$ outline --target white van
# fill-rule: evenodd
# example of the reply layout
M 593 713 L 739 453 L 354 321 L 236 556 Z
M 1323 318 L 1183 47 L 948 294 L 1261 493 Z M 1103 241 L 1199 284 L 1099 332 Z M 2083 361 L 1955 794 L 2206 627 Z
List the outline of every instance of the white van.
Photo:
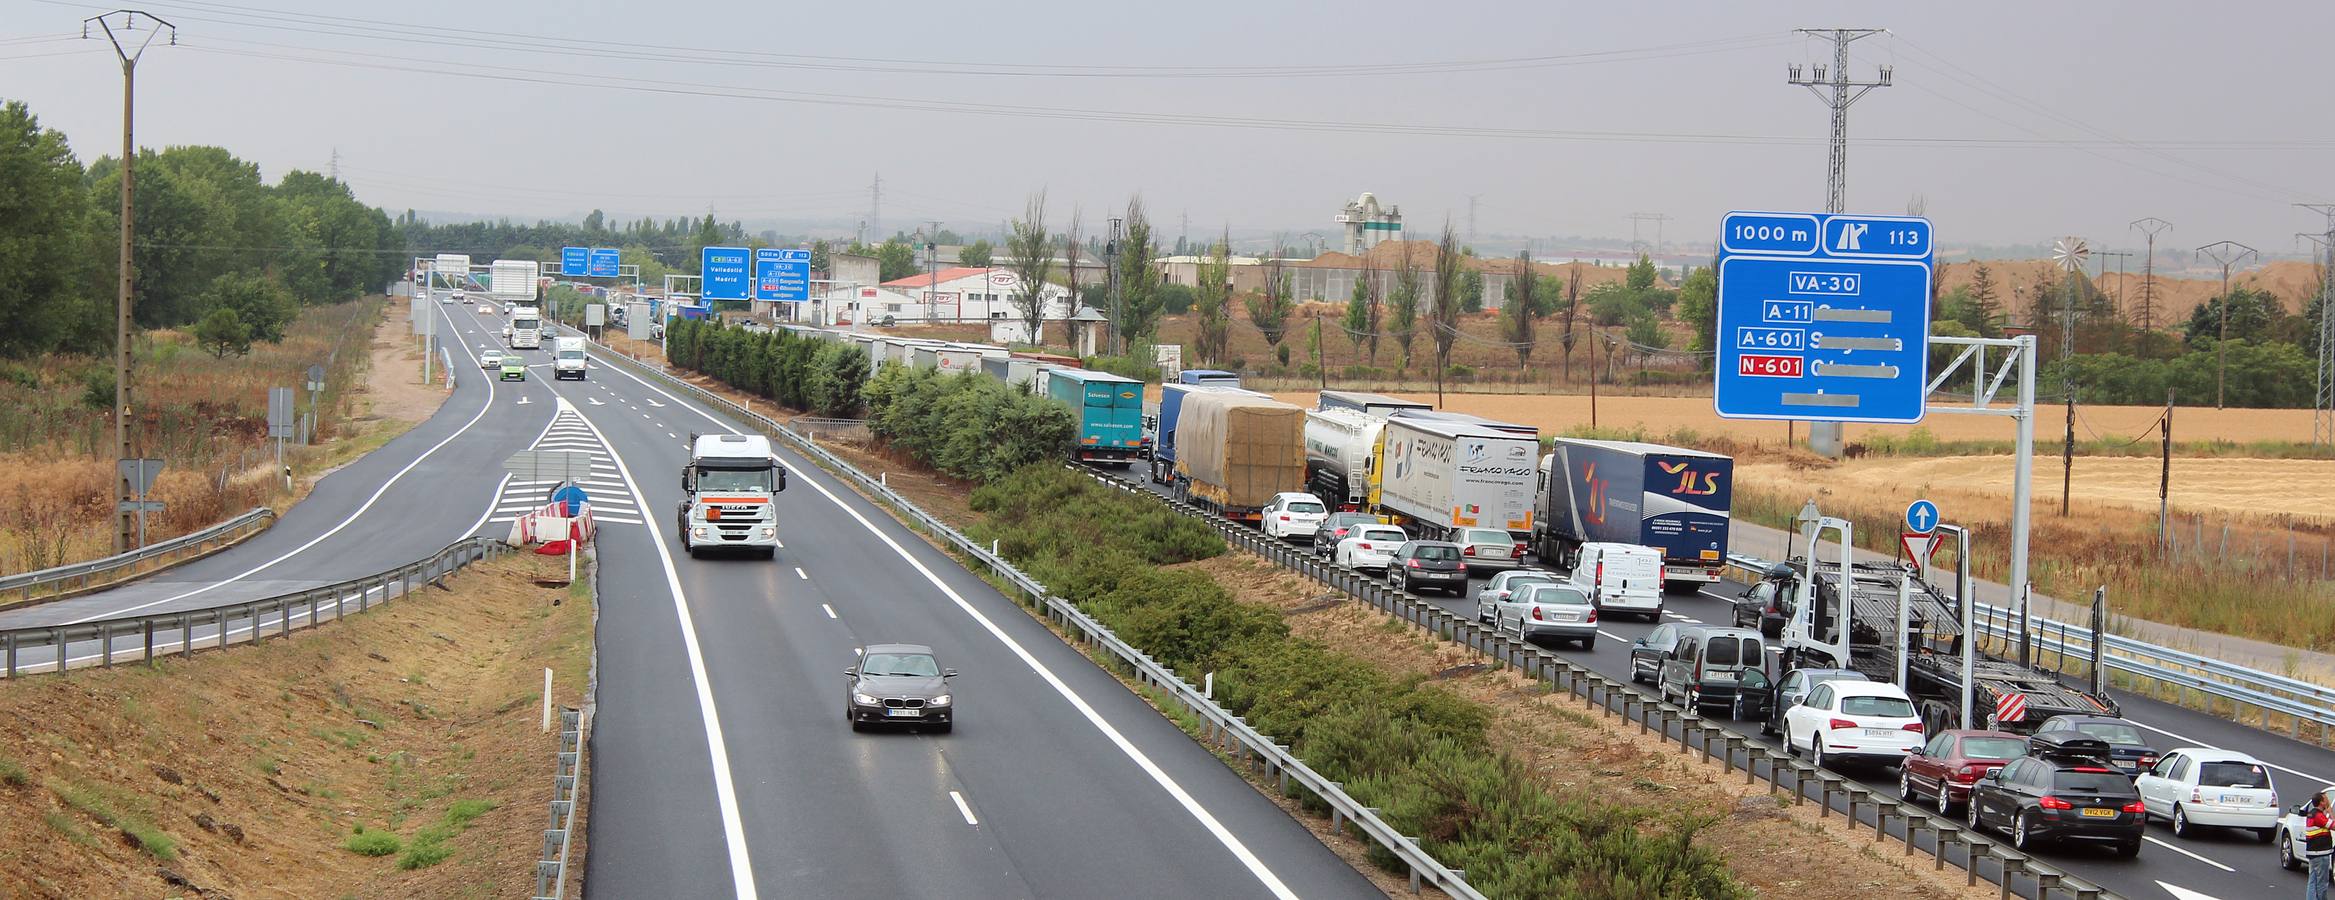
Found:
M 1662 579 L 1663 551 L 1652 547 L 1618 543 L 1590 542 L 1580 545 L 1576 566 L 1567 577 L 1567 582 L 1587 591 L 1600 614 L 1625 613 L 1641 615 L 1649 622 L 1659 622 L 1663 608 Z

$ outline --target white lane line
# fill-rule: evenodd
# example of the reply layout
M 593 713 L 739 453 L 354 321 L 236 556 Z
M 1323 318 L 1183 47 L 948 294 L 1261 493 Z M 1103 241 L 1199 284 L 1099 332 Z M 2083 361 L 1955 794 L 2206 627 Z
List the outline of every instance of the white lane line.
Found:
M 801 567 L 795 567 L 795 571 L 800 579 L 807 580 L 807 575 Z
M 708 744 L 718 806 L 726 840 L 733 885 L 733 895 L 740 900 L 758 900 L 736 792 L 727 755 L 726 746 L 702 652 L 675 565 L 659 522 L 647 522 L 675 609 Z M 645 509 L 646 502 L 628 469 L 598 428 L 579 412 L 578 417 L 610 448 L 634 502 Z
M 798 478 L 814 488 L 894 552 L 1041 678 L 1232 853 L 1274 896 L 1288 900 L 1299 898 L 1262 860 L 1175 780 L 1044 664 L 892 538 L 822 483 L 825 476 L 811 477 L 807 471 L 798 471 Z M 727 422 L 663 390 L 618 365 L 614 369 L 653 391 L 672 400 L 729 433 L 740 433 Z M 675 580 L 674 592 L 678 599 L 679 587 L 667 553 L 667 576 Z M 742 848 L 733 855 L 733 864 L 742 857 Z M 717 772 L 726 773 L 726 766 L 717 766 Z M 710 695 L 704 701 L 711 708 Z
M 670 438 L 676 438 L 677 440 L 677 435 L 671 432 L 666 432 L 669 439 Z
M 838 618 L 831 606 L 822 602 L 821 607 L 829 619 L 836 619 Z
M 1625 641 L 1630 639 L 1601 629 L 1597 632 L 1603 636 L 1616 641 Z
M 2235 872 L 2233 868 L 2183 848 L 2172 843 L 2161 840 L 2153 836 L 2144 836 L 2145 840 L 2157 845 L 2192 858 L 2226 872 Z
M 979 824 L 969 805 L 959 792 L 951 790 L 949 795 L 959 810 L 966 823 L 970 826 L 975 826 Z
M 172 596 L 116 610 L 98 613 L 62 624 L 72 625 L 121 616 L 201 594 L 260 572 L 303 552 L 338 533 L 353 523 L 383 496 L 406 474 L 482 420 L 494 403 L 494 382 L 487 381 L 488 394 L 486 400 L 470 420 L 416 457 L 391 476 L 356 509 L 336 525 L 290 551 L 233 576 Z M 437 314 L 446 317 L 450 326 L 453 320 L 439 309 Z M 471 351 L 465 345 L 466 356 Z

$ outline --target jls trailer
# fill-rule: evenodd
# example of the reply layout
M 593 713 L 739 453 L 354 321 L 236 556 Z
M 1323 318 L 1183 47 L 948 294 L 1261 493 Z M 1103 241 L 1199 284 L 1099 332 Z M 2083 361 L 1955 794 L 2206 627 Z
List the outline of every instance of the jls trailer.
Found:
M 1549 565 L 1570 569 L 1581 544 L 1592 542 L 1635 544 L 1661 549 L 1665 586 L 1720 581 L 1728 544 L 1731 516 L 1732 458 L 1696 450 L 1636 442 L 1557 438 L 1539 465 L 1538 517 L 1531 536 L 1535 552 Z

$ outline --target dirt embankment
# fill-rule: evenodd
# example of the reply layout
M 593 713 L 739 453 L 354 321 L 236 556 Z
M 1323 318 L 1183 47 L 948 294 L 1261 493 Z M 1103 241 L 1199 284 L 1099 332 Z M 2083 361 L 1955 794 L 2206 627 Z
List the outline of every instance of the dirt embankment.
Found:
M 591 654 L 591 603 L 532 580 L 557 576 L 549 559 L 525 555 L 472 566 L 437 588 L 293 637 L 144 666 L 30 677 L 0 686 L 0 896 L 36 898 L 233 896 L 239 898 L 530 896 L 555 766 L 556 736 L 538 730 L 544 668 L 555 670 L 554 704 L 580 704 Z M 388 851 L 372 857 L 350 847 Z

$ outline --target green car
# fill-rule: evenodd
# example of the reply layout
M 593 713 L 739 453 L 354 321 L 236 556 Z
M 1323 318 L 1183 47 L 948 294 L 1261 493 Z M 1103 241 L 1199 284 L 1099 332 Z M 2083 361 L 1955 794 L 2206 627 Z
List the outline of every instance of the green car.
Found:
M 526 376 L 526 366 L 524 360 L 515 355 L 507 356 L 502 361 L 498 380 L 517 380 L 524 381 Z

